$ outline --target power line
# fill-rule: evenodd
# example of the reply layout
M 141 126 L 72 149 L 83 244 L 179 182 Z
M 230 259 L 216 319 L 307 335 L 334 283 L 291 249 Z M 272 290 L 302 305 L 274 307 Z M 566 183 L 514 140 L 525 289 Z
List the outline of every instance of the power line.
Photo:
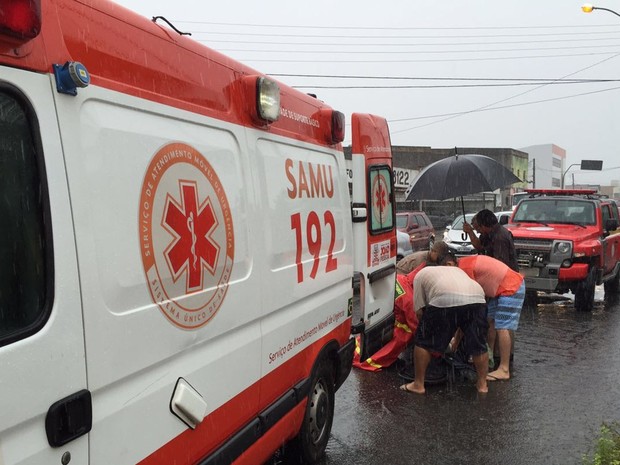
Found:
M 265 45 L 286 45 L 315 46 L 319 45 L 326 46 L 357 47 L 366 47 L 370 46 L 381 47 L 389 46 L 400 47 L 424 47 L 430 45 L 427 43 L 402 43 L 404 42 L 392 43 L 362 42 L 351 43 L 333 42 L 329 43 L 312 41 L 313 42 L 304 42 L 276 41 L 236 40 L 201 39 L 197 42 L 208 43 L 221 43 L 242 44 Z M 526 44 L 537 43 L 535 44 L 550 43 L 579 42 L 579 43 L 595 41 L 616 40 L 619 38 L 594 37 L 596 38 L 583 38 L 573 39 L 569 38 L 557 39 L 509 41 L 505 41 L 491 42 L 487 41 L 483 42 L 463 42 L 441 43 L 435 43 L 432 45 L 439 46 L 472 45 L 497 45 Z M 432 37 L 435 39 L 444 39 L 444 37 Z
M 337 59 L 333 60 L 301 59 L 266 59 L 244 58 L 238 58 L 239 61 L 250 63 L 266 62 L 273 63 L 310 63 L 314 64 L 323 63 L 359 63 L 363 64 L 376 63 L 421 63 L 444 62 L 466 62 L 489 61 L 501 61 L 522 59 L 555 58 L 570 58 L 584 56 L 595 56 L 616 54 L 615 50 L 608 52 L 579 53 L 571 54 L 539 55 L 516 56 L 510 57 L 489 57 L 467 58 L 450 58 L 428 59 L 410 59 L 388 60 L 351 60 Z
M 553 102 L 559 100 L 564 100 L 577 97 L 581 97 L 585 95 L 597 94 L 614 90 L 620 90 L 620 86 L 607 89 L 597 90 L 590 92 L 585 92 L 581 94 L 569 95 L 541 100 L 537 100 L 529 102 L 516 103 L 512 105 L 505 105 L 498 107 L 490 107 L 490 105 L 486 107 L 476 108 L 477 109 L 451 113 L 445 113 L 441 115 L 420 116 L 411 118 L 407 118 L 388 120 L 388 123 L 397 123 L 405 121 L 410 121 L 435 118 L 448 117 L 441 120 L 406 129 L 402 129 L 398 131 L 389 130 L 391 134 L 397 134 L 410 131 L 446 121 L 461 116 L 468 115 L 474 113 L 480 113 L 484 111 L 504 110 L 507 108 L 512 108 L 533 105 L 541 103 Z
M 221 32 L 217 31 L 188 31 L 193 34 L 220 35 L 228 35 L 258 37 L 275 37 L 298 38 L 311 38 L 316 39 L 325 38 L 356 39 L 431 39 L 444 38 L 449 39 L 466 38 L 487 38 L 510 37 L 523 37 L 523 34 L 494 34 L 490 35 L 486 34 L 478 35 L 450 35 L 446 36 L 392 35 L 383 36 L 353 35 L 324 35 L 296 34 L 255 33 L 232 31 Z M 568 36 L 602 34 L 616 34 L 620 31 L 591 31 L 587 32 L 545 33 L 537 33 L 525 34 L 525 36 L 532 37 Z
M 428 89 L 451 88 L 479 88 L 502 87 L 534 86 L 540 86 L 548 83 L 532 81 L 534 82 L 508 83 L 484 84 L 456 84 L 434 85 L 395 85 L 391 86 L 373 85 L 322 85 L 292 85 L 291 88 L 302 89 L 341 89 L 345 90 L 350 89 Z M 601 81 L 583 81 L 577 82 L 563 81 L 561 82 L 551 82 L 547 84 L 554 85 L 585 84 L 597 83 Z M 613 80 L 613 82 L 620 82 L 620 80 Z
M 410 121 L 446 117 L 455 117 L 462 116 L 467 114 L 511 108 L 522 106 L 527 106 L 535 104 L 568 99 L 588 95 L 611 91 L 620 89 L 620 86 L 612 88 L 559 97 L 546 99 L 509 105 L 495 107 L 491 107 L 492 104 L 472 110 L 450 113 L 398 119 L 387 120 L 390 123 L 394 123 Z M 393 134 L 404 132 L 426 126 L 447 120 L 448 118 L 440 121 L 430 123 L 425 125 L 397 131 L 389 131 Z M 510 100 L 508 99 L 504 99 L 503 101 Z
M 467 114 L 490 109 L 496 105 L 521 96 L 534 91 L 540 88 L 544 87 L 549 84 L 543 84 L 543 85 L 495 102 L 491 103 L 470 111 L 445 117 L 446 118 L 419 126 L 395 132 L 397 133 L 406 132 L 410 130 L 417 129 L 431 125 L 440 123 Z M 560 79 L 565 79 L 569 77 L 600 65 L 620 55 L 619 53 L 613 56 L 606 58 L 586 67 L 585 67 L 561 77 Z M 619 88 L 613 88 L 582 94 L 584 95 L 603 92 L 617 89 Z M 563 98 L 548 99 L 547 101 L 558 100 Z M 543 101 L 535 102 L 536 103 L 540 103 Z
M 508 52 L 543 51 L 556 50 L 587 49 L 595 49 L 613 47 L 618 47 L 620 44 L 613 45 L 595 45 L 533 48 L 494 49 L 484 50 L 479 49 L 473 50 L 423 50 L 411 51 L 403 50 L 399 51 L 395 50 L 372 51 L 366 50 L 353 51 L 329 50 L 276 50 L 254 49 L 220 49 L 219 51 L 224 53 L 237 52 L 262 53 L 280 53 L 311 54 L 361 54 L 368 55 L 379 54 L 383 55 L 388 54 L 434 54 L 485 53 Z
M 501 30 L 512 29 L 516 30 L 529 29 L 555 29 L 578 28 L 593 28 L 606 27 L 619 28 L 618 24 L 598 25 L 571 25 L 527 26 L 491 26 L 481 27 L 477 26 L 465 27 L 378 27 L 350 26 L 344 26 L 340 25 L 336 26 L 297 25 L 238 23 L 214 22 L 187 20 L 180 20 L 174 19 L 173 23 L 196 24 L 222 26 L 256 27 L 263 28 L 268 27 L 275 28 L 312 29 L 363 30 Z
M 473 81 L 535 81 L 558 82 L 616 82 L 616 79 L 581 79 L 573 78 L 569 79 L 537 78 L 504 78 L 482 77 L 429 77 L 407 76 L 389 76 L 355 75 L 329 75 L 307 74 L 277 73 L 271 73 L 270 76 L 285 77 L 299 77 L 318 78 L 341 79 L 369 79 L 392 80 L 418 80 Z

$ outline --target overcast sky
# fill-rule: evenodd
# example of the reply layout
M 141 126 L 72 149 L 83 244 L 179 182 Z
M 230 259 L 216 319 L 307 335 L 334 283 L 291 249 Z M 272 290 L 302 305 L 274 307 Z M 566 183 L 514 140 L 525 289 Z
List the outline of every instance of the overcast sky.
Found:
M 430 146 L 434 148 L 469 147 L 503 147 L 514 148 L 553 143 L 567 150 L 567 167 L 584 159 L 603 159 L 603 172 L 580 171 L 579 166 L 572 167 L 565 178 L 578 183 L 608 183 L 620 175 L 620 17 L 606 11 L 581 12 L 582 0 L 446 0 L 438 1 L 400 0 L 370 1 L 362 0 L 315 0 L 308 2 L 273 0 L 266 2 L 235 0 L 216 2 L 196 2 L 192 0 L 116 0 L 123 5 L 147 17 L 163 15 L 195 39 L 303 91 L 313 93 L 349 118 L 353 111 L 383 115 L 390 124 L 393 145 Z M 607 0 L 594 6 L 620 11 L 620 1 Z M 349 127 L 345 144 L 351 140 Z

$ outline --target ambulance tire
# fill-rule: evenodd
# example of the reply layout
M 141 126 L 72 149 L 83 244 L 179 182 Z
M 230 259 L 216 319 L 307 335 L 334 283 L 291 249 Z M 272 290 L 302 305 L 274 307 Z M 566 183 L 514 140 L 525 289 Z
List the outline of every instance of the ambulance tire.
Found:
M 291 443 L 291 448 L 304 464 L 314 464 L 323 456 L 330 436 L 334 414 L 335 394 L 333 363 L 328 359 L 323 359 L 315 368 L 311 383 L 311 389 L 309 393 L 302 427 L 298 435 Z

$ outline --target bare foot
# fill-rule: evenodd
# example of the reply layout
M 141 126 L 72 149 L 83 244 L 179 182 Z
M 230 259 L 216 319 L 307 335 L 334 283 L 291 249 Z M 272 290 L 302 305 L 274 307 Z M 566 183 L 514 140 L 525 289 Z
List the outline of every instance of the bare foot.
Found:
M 485 379 L 482 383 L 478 382 L 476 385 L 478 393 L 483 394 L 489 393 L 488 392 L 488 386 L 486 381 Z
M 402 390 L 408 392 L 419 394 L 424 394 L 425 390 L 423 384 L 421 387 L 416 385 L 415 381 L 410 383 L 406 384 L 400 386 L 400 390 Z
M 487 374 L 487 378 L 486 376 L 487 381 L 505 381 L 510 379 L 510 373 L 507 371 L 500 369 L 499 369 Z

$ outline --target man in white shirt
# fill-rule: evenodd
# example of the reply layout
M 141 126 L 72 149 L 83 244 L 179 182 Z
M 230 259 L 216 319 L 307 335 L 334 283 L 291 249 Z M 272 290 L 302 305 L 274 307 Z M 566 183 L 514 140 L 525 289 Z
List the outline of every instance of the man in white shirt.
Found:
M 464 349 L 471 355 L 478 376 L 476 384 L 478 392 L 483 393 L 488 392 L 487 382 L 488 360 L 486 341 L 488 327 L 485 295 L 482 287 L 457 266 L 428 266 L 418 272 L 413 283 L 414 308 L 420 321 L 415 337 L 414 359 L 415 371 L 415 381 L 399 387 L 406 391 L 421 394 L 425 393 L 424 383 L 426 370 L 432 357 L 432 352 L 444 353 L 457 329 L 462 328 Z M 445 257 L 445 261 L 439 263 L 445 263 L 451 257 Z

